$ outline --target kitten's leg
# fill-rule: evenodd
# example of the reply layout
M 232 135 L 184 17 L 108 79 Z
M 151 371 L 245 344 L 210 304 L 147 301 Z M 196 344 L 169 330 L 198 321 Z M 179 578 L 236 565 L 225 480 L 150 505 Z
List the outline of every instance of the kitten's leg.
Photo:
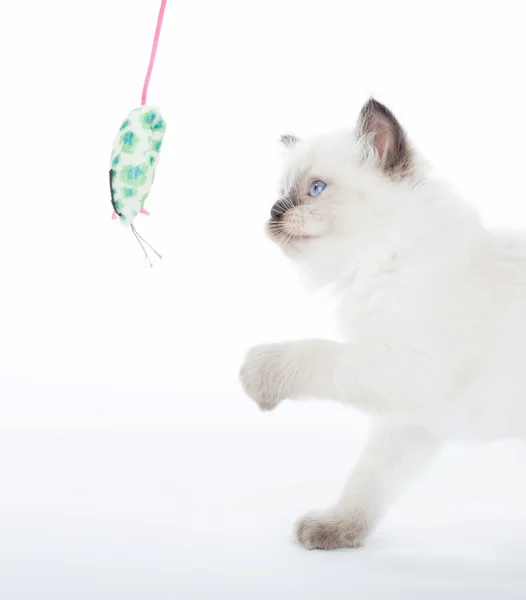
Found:
M 438 387 L 444 383 L 444 376 L 435 372 L 437 363 L 426 356 L 405 348 L 366 347 L 348 345 L 326 340 L 315 339 L 256 346 L 249 351 L 240 372 L 241 382 L 246 392 L 262 410 L 272 410 L 285 398 L 297 399 L 306 397 L 327 398 L 342 402 L 376 415 L 406 415 L 421 409 L 424 404 L 433 406 L 433 400 L 444 398 L 444 391 Z
M 323 397 L 332 397 L 338 394 L 334 387 L 334 369 L 344 346 L 335 342 L 322 340 L 303 340 L 297 341 L 255 346 L 248 351 L 240 373 L 241 382 L 246 392 L 258 405 L 263 410 L 273 410 L 284 398 L 295 398 L 304 396 Z
M 441 442 L 420 427 L 386 421 L 377 424 L 348 481 L 341 499 L 336 506 L 324 513 L 312 514 L 307 515 L 298 522 L 296 529 L 297 538 L 304 547 L 311 549 L 332 549 L 348 547 L 359 547 L 379 521 L 389 504 L 395 501 L 404 488 L 427 466 Z

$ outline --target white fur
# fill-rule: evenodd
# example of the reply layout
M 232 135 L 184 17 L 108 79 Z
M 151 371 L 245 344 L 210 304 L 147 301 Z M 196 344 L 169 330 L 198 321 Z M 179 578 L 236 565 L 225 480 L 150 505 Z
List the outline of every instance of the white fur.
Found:
M 359 545 L 406 483 L 425 466 L 442 442 L 449 439 L 489 439 L 508 436 L 526 437 L 526 236 L 486 231 L 476 214 L 441 183 L 427 176 L 425 168 L 413 157 L 414 173 L 395 181 L 382 172 L 380 158 L 369 139 L 347 132 L 299 143 L 291 149 L 283 182 L 284 194 L 293 184 L 306 191 L 303 205 L 292 207 L 283 222 L 283 229 L 296 237 L 276 237 L 286 254 L 295 260 L 309 281 L 317 286 L 331 286 L 340 299 L 338 318 L 344 343 L 321 340 L 307 340 L 255 347 L 249 351 L 240 373 L 244 389 L 263 409 L 273 409 L 283 398 L 328 398 L 360 409 L 377 419 L 371 437 L 340 501 L 324 515 L 308 516 L 298 523 L 298 537 L 305 546 L 324 548 Z M 327 182 L 326 190 L 315 200 L 306 196 L 312 178 Z

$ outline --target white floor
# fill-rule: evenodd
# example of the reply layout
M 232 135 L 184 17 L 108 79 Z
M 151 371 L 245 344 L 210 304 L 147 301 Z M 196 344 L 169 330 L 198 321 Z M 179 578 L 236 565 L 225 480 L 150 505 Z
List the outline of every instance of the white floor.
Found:
M 128 410 L 119 399 L 119 390 L 48 389 L 41 403 L 54 407 L 55 419 L 60 396 L 76 397 L 77 424 L 70 417 L 64 428 L 13 427 L 0 431 L 0 597 L 6 600 L 46 599 L 107 600 L 322 598 L 478 599 L 526 598 L 526 489 L 524 485 L 526 448 L 516 442 L 446 449 L 431 471 L 406 495 L 363 549 L 331 552 L 305 551 L 294 542 L 291 533 L 294 520 L 308 509 L 321 508 L 334 500 L 363 440 L 364 428 L 358 414 L 326 404 L 284 405 L 278 413 L 260 414 L 238 390 L 225 388 L 215 396 L 218 404 L 228 403 L 236 409 L 223 419 L 217 411 L 189 418 L 179 409 L 185 402 L 176 392 L 145 389 L 130 396 Z M 32 403 L 35 414 L 37 391 L 29 398 L 30 384 L 22 384 L 18 401 L 21 412 Z M 89 427 L 79 425 L 89 411 L 92 417 Z

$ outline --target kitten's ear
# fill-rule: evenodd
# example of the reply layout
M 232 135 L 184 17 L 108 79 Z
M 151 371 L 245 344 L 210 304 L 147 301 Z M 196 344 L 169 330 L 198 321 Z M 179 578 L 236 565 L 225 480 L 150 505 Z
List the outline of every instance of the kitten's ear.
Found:
M 372 98 L 363 106 L 358 119 L 357 134 L 360 139 L 364 140 L 366 150 L 373 150 L 384 173 L 394 178 L 402 178 L 412 173 L 413 165 L 412 152 L 403 129 L 389 109 Z
M 289 149 L 295 146 L 299 141 L 297 137 L 293 135 L 288 134 L 286 135 L 282 135 L 280 138 L 280 142 L 284 145 Z

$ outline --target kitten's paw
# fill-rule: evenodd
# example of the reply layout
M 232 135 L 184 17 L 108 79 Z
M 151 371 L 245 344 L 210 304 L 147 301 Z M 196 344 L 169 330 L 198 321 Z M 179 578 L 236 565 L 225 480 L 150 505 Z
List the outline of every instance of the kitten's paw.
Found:
M 261 410 L 273 410 L 286 397 L 288 392 L 286 382 L 282 344 L 257 345 L 249 350 L 240 371 L 240 379 L 245 393 L 256 402 Z
M 370 530 L 370 525 L 366 519 L 357 514 L 346 516 L 336 513 L 326 512 L 328 513 L 311 513 L 300 519 L 296 526 L 296 535 L 299 542 L 307 549 L 324 549 L 357 548 L 363 544 Z

